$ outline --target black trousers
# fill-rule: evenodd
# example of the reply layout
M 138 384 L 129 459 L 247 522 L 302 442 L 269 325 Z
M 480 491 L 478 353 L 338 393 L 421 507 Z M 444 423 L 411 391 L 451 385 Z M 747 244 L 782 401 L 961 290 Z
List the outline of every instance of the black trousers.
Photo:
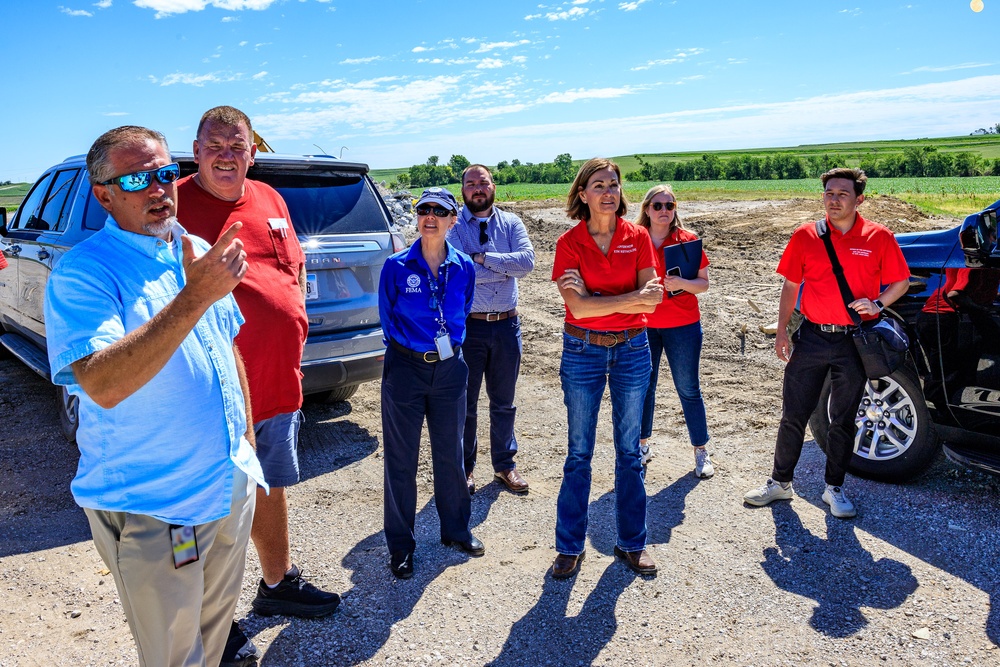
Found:
M 827 440 L 827 460 L 825 478 L 827 484 L 840 487 L 844 481 L 847 467 L 853 453 L 856 430 L 855 419 L 867 379 L 860 359 L 850 333 L 824 333 L 809 322 L 804 322 L 795 337 L 793 354 L 785 369 L 783 388 L 783 404 L 775 451 L 772 478 L 779 482 L 791 482 L 804 443 L 804 432 L 810 417 L 817 405 L 827 373 L 831 376 L 829 411 L 830 423 Z
M 471 500 L 466 483 L 462 437 L 465 419 L 468 370 L 461 351 L 446 361 L 428 363 L 405 356 L 389 345 L 384 362 L 381 392 L 384 458 L 384 529 L 389 552 L 413 551 L 415 546 L 414 531 L 417 496 L 416 478 L 423 423 L 426 417 L 431 453 L 435 502 L 441 523 L 440 534 L 443 540 L 464 542 L 470 539 Z

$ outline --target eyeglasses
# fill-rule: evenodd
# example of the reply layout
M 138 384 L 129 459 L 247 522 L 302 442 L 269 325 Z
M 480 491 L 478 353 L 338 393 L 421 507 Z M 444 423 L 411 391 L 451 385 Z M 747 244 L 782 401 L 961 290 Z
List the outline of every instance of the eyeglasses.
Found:
M 658 212 L 665 208 L 668 211 L 673 211 L 676 207 L 676 202 L 671 201 L 669 202 L 654 202 L 650 205 L 653 210 Z
M 173 163 L 153 170 L 136 172 L 115 177 L 99 184 L 106 186 L 116 184 L 125 192 L 136 192 L 146 189 L 152 182 L 154 176 L 159 183 L 164 185 L 172 183 L 178 179 L 180 175 L 179 164 Z
M 445 218 L 451 215 L 452 211 L 446 208 L 438 206 L 432 206 L 423 205 L 415 207 L 416 212 L 418 216 L 426 216 L 432 214 L 439 218 Z
M 484 245 L 488 242 L 489 238 L 486 232 L 488 223 L 488 220 L 482 220 L 479 222 L 480 230 L 480 235 L 479 240 L 481 245 Z

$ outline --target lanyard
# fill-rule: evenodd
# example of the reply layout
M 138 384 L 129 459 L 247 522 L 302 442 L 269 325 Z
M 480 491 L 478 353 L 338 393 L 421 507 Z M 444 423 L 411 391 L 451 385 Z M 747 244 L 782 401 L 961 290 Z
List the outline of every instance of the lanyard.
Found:
M 430 271 L 427 272 L 426 276 L 431 294 L 429 305 L 432 310 L 436 308 L 438 312 L 438 317 L 435 322 L 439 324 L 438 336 L 447 334 L 446 320 L 443 311 L 443 302 L 445 297 L 447 286 L 447 273 L 448 265 L 444 262 L 440 269 L 441 281 L 440 283 L 435 279 Z

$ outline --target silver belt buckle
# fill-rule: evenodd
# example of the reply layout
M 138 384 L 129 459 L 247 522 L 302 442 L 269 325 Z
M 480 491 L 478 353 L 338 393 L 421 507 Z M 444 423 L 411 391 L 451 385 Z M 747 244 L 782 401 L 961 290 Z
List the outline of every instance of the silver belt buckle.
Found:
M 500 321 L 500 316 L 503 314 L 498 312 L 496 313 L 486 313 L 486 322 L 493 322 Z

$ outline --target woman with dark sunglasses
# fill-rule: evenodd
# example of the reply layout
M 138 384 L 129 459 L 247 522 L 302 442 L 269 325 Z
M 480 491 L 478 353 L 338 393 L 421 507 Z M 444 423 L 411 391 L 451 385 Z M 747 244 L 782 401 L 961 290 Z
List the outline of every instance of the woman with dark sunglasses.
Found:
M 671 185 L 661 184 L 650 189 L 644 197 L 636 224 L 648 230 L 655 248 L 656 272 L 663 280 L 667 295 L 652 314 L 647 315 L 651 367 L 642 414 L 640 444 L 643 466 L 653 457 L 647 440 L 651 437 L 657 385 L 661 356 L 665 352 L 675 388 L 679 397 L 695 459 L 695 476 L 701 478 L 714 476 L 714 467 L 705 445 L 709 440 L 706 419 L 706 411 L 700 388 L 699 367 L 703 336 L 697 295 L 706 291 L 709 287 L 707 255 L 702 251 L 697 276 L 691 279 L 671 274 L 666 269 L 663 248 L 696 240 L 698 236 L 684 228 L 676 211 L 677 203 Z
M 656 274 L 652 245 L 647 231 L 623 219 L 627 204 L 623 195 L 619 166 L 609 160 L 597 157 L 582 165 L 567 197 L 567 216 L 580 222 L 557 239 L 552 279 L 556 282 L 566 306 L 560 375 L 568 417 L 568 449 L 557 505 L 556 538 L 557 555 L 552 567 L 553 578 L 567 578 L 576 574 L 584 557 L 591 481 L 591 461 L 594 453 L 599 409 L 606 386 L 610 388 L 615 454 L 615 482 L 617 537 L 614 553 L 632 570 L 643 575 L 654 575 L 657 566 L 646 550 L 646 495 L 638 443 L 641 411 L 650 365 L 644 313 L 651 312 L 663 297 L 663 288 Z
M 417 497 L 416 478 L 422 426 L 426 418 L 431 449 L 435 502 L 440 520 L 440 538 L 444 545 L 456 545 L 470 556 L 482 556 L 486 548 L 470 531 L 471 500 L 464 470 L 463 433 L 466 415 L 466 392 L 468 369 L 461 350 L 475 287 L 475 265 L 469 256 L 458 251 L 445 238 L 455 223 L 459 207 L 455 197 L 445 189 L 436 187 L 425 190 L 416 204 L 418 238 L 411 247 L 388 257 L 382 269 L 379 288 L 379 313 L 387 345 L 381 389 L 384 460 L 384 527 L 390 558 L 389 567 L 395 576 L 406 579 L 413 575 L 414 527 Z

